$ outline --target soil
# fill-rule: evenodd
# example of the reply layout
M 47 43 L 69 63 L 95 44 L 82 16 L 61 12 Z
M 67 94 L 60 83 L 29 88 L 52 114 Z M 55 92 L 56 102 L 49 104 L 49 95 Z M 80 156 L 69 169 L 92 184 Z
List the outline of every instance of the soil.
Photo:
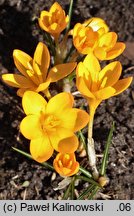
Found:
M 24 116 L 21 106 L 21 99 L 16 94 L 16 90 L 7 86 L 0 80 L 0 153 L 1 157 L 0 162 L 0 199 L 60 199 L 65 190 L 55 191 L 52 189 L 63 179 L 58 175 L 43 167 L 39 164 L 24 157 L 13 150 L 12 147 L 16 147 L 25 151 L 29 152 L 29 145 L 27 140 L 19 133 L 19 126 L 20 122 Z M 110 149 L 107 175 L 110 180 L 109 184 L 102 190 L 97 195 L 94 199 L 134 199 L 134 147 L 133 143 L 134 135 L 134 83 L 127 90 L 120 95 L 112 98 L 102 103 L 99 107 L 95 116 L 94 131 L 95 146 L 97 155 L 101 155 L 105 145 L 108 133 L 113 121 L 115 121 L 116 128 Z M 38 42 L 43 40 L 42 32 L 38 25 L 37 19 L 42 9 L 49 9 L 54 0 L 0 0 L 0 74 L 16 71 L 13 61 L 12 53 L 15 48 L 20 49 L 32 55 Z M 104 19 L 110 27 L 110 30 L 118 33 L 119 40 L 127 43 L 127 47 L 125 53 L 117 59 L 123 63 L 123 77 L 132 75 L 134 72 L 134 56 L 133 52 L 134 44 L 134 17 L 133 13 L 134 9 L 134 4 L 133 0 L 113 0 L 94 1 L 90 0 L 76 0 L 74 4 L 73 16 L 72 21 L 73 25 L 93 16 L 100 17 Z M 87 187 L 88 183 L 80 182 L 75 191 L 79 194 L 83 188 Z M 63 1 L 57 0 L 67 12 L 69 7 L 69 0 Z M 86 103 L 81 97 L 79 100 Z M 100 157 L 97 158 L 100 162 Z

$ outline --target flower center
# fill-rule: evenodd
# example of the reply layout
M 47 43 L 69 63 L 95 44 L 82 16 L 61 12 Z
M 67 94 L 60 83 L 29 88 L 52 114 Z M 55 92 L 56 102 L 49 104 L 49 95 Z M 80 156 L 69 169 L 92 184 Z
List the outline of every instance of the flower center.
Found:
M 44 132 L 51 131 L 56 131 L 56 127 L 60 124 L 60 120 L 58 119 L 53 115 L 51 115 L 44 117 L 44 118 L 42 122 L 42 128 Z
M 59 159 L 58 164 L 60 168 L 63 167 L 67 167 L 65 168 L 71 169 L 71 168 L 73 164 L 73 162 L 69 154 L 65 154 L 62 159 Z

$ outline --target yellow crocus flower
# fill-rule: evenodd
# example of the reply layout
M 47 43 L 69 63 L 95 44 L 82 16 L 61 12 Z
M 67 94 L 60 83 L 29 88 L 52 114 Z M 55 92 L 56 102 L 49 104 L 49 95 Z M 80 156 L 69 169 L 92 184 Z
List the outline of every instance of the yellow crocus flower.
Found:
M 61 64 L 55 66 L 48 70 L 50 65 L 50 55 L 48 49 L 44 43 L 40 42 L 39 42 L 36 48 L 33 58 L 24 52 L 20 50 L 14 50 L 13 52 L 13 56 L 15 64 L 17 68 L 21 73 L 23 75 L 15 74 L 6 74 L 2 75 L 2 78 L 5 83 L 13 87 L 20 88 L 17 92 L 18 95 L 22 97 L 25 91 L 30 90 L 37 92 L 44 92 L 48 97 L 48 86 L 49 86 L 51 82 L 55 82 L 63 78 L 72 72 L 76 66 L 75 62 L 71 63 Z
M 71 154 L 67 153 L 63 154 L 64 153 L 58 153 L 56 157 L 53 162 L 53 165 L 55 169 L 57 172 L 58 173 L 62 176 L 64 177 L 71 176 L 75 174 L 79 171 L 79 164 L 76 160 L 75 155 L 74 153 L 69 153 Z
M 75 47 L 80 53 L 85 54 L 92 52 L 92 51 L 96 45 L 99 36 L 97 32 L 94 31 L 91 27 L 87 27 L 82 24 L 78 23 L 74 26 L 73 33 L 73 43 Z
M 129 77 L 119 80 L 122 71 L 122 67 L 119 61 L 116 61 L 111 63 L 106 66 L 101 70 L 101 68 L 99 62 L 95 56 L 91 53 L 92 54 L 88 54 L 85 58 L 84 61 L 79 63 L 76 69 L 76 75 L 77 79 L 76 80 L 76 84 L 78 89 L 81 93 L 83 95 L 86 97 L 89 103 L 90 109 L 90 114 L 93 115 L 97 107 L 101 102 L 103 100 L 107 99 L 111 97 L 119 94 L 128 88 L 131 83 L 133 78 Z
M 51 6 L 51 7 L 49 11 L 49 12 L 44 10 L 41 12 L 39 20 L 39 24 L 41 28 L 52 35 L 55 38 L 56 42 L 60 34 L 66 27 L 69 21 L 69 16 L 67 15 L 66 17 L 65 12 L 60 5 L 56 2 Z
M 117 42 L 117 34 L 114 32 L 108 32 L 104 34 L 99 38 L 97 45 L 94 50 L 94 52 L 93 52 L 96 57 L 100 60 L 111 60 L 119 56 L 124 50 L 126 46 L 125 45 L 123 42 Z
M 63 153 L 73 153 L 78 147 L 78 141 L 77 137 L 74 133 L 86 126 L 89 120 L 89 115 L 84 111 L 76 108 L 72 108 L 74 101 L 73 97 L 70 93 L 66 93 L 66 92 L 58 94 L 50 99 L 48 103 L 46 101 L 41 95 L 35 92 L 31 91 L 26 91 L 22 99 L 22 104 L 24 111 L 27 115 L 22 121 L 20 125 L 20 130 L 23 135 L 30 140 L 30 151 L 32 156 L 36 161 L 41 162 L 48 160 L 52 155 L 54 150 Z
M 101 37 L 102 33 L 103 34 L 108 32 L 109 30 L 109 28 L 103 19 L 97 17 L 93 17 L 89 19 L 84 22 L 83 25 L 87 27 L 90 27 L 94 30 L 92 31 L 97 31 Z
M 108 32 L 108 28 L 106 28 L 105 23 L 101 22 L 99 24 L 93 20 L 90 23 L 87 27 L 84 22 L 84 24 L 77 23 L 74 27 L 73 32 L 71 29 L 71 33 L 73 36 L 73 43 L 75 47 L 79 52 L 80 53 L 84 54 L 88 54 L 92 52 L 99 60 L 110 60 L 115 58 L 121 54 L 124 50 L 125 48 L 125 44 L 121 42 L 117 42 L 117 34 L 114 32 Z

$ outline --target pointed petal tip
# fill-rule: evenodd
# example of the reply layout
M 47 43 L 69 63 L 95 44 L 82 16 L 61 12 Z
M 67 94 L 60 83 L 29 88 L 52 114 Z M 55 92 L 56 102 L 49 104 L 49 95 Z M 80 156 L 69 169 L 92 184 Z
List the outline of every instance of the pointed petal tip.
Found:
M 76 62 L 70 62 L 72 63 L 67 63 L 55 65 L 54 67 L 50 69 L 47 79 L 47 80 L 50 79 L 51 79 L 51 82 L 56 82 L 61 79 L 62 79 L 71 73 L 75 68 L 77 64 Z
M 127 89 L 129 87 L 133 80 L 133 77 L 128 77 L 123 79 L 122 79 L 117 82 L 113 87 L 116 91 L 114 95 L 116 96 L 117 95 L 121 93 Z
M 12 74 L 8 73 L 10 74 L 3 74 L 2 76 L 2 80 L 7 84 L 10 86 L 18 88 L 29 88 L 33 86 L 33 83 L 25 77 L 21 75 L 17 74 Z
M 14 49 L 13 52 L 13 57 L 17 57 L 21 52 L 24 52 L 18 49 Z

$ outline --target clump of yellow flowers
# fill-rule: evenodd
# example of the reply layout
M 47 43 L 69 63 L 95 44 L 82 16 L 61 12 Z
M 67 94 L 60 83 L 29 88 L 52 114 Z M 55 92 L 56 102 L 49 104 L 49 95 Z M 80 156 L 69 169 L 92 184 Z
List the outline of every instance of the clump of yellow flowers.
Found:
M 80 172 L 86 175 L 94 181 L 100 183 L 100 177 L 103 181 L 100 186 L 105 185 L 106 180 L 105 176 L 101 176 L 97 168 L 92 129 L 93 131 L 93 121 L 95 112 L 100 103 L 104 100 L 119 94 L 128 88 L 132 81 L 132 77 L 121 79 L 122 67 L 119 61 L 111 62 L 101 69 L 100 60 L 112 60 L 120 55 L 125 50 L 125 43 L 117 41 L 117 34 L 114 32 L 110 32 L 108 27 L 104 20 L 100 18 L 94 17 L 87 20 L 83 23 L 78 23 L 70 30 L 71 15 L 66 15 L 65 12 L 56 1 L 51 7 L 49 11 L 42 10 L 38 21 L 39 25 L 47 37 L 46 41 L 38 43 L 34 53 L 33 58 L 23 51 L 15 49 L 13 55 L 14 62 L 18 70 L 22 74 L 3 74 L 2 79 L 5 83 L 13 87 L 18 88 L 17 95 L 22 97 L 22 106 L 26 117 L 20 122 L 20 131 L 26 138 L 30 140 L 30 152 L 33 159 L 40 163 L 45 163 L 48 159 L 53 158 L 53 168 L 63 177 L 74 176 L 78 177 Z M 78 133 L 88 124 L 87 144 L 86 145 L 87 159 L 91 168 L 91 174 L 82 168 L 76 158 L 75 152 L 79 149 L 79 138 Z M 72 85 L 72 76 L 76 81 L 76 85 L 78 92 L 86 98 L 89 106 L 89 113 L 81 109 L 72 107 L 76 104 L 70 90 L 66 92 L 65 84 Z M 51 83 L 55 83 L 62 86 L 64 90 L 60 92 L 56 89 L 57 94 L 51 96 Z M 72 37 L 72 47 L 68 51 L 68 37 Z M 66 29 L 64 37 L 61 38 L 61 33 Z M 51 50 L 52 56 L 50 56 L 49 50 Z M 59 82 L 62 78 L 64 82 Z

